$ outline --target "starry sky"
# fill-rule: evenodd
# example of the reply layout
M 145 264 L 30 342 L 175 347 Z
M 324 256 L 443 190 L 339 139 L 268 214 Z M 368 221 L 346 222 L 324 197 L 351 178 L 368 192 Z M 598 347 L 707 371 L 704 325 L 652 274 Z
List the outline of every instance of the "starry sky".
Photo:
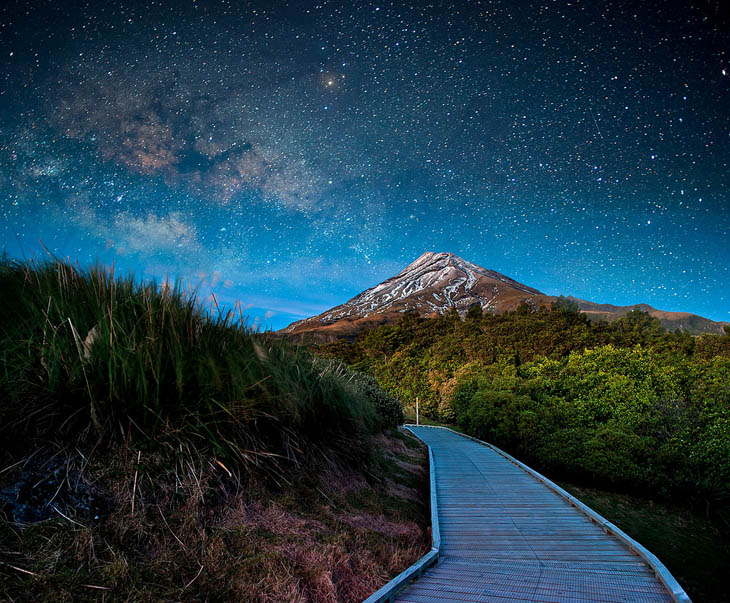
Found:
M 253 325 L 276 329 L 340 303 L 396 273 L 426 251 L 449 251 L 550 294 L 569 294 L 605 304 L 648 303 L 660 309 L 694 312 L 716 320 L 730 320 L 730 18 L 725 0 L 680 3 L 607 0 L 424 2 L 355 2 L 158 0 L 146 2 L 9 0 L 0 7 L 0 229 L 3 250 L 11 257 L 45 257 L 46 251 L 86 266 L 98 261 L 145 279 L 182 279 L 205 300 L 213 293 L 221 304 L 240 302 Z

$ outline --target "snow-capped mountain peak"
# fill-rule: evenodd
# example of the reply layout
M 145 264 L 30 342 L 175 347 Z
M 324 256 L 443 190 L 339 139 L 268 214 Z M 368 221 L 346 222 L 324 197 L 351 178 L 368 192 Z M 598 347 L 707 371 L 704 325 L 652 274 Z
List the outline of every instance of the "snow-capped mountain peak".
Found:
M 477 304 L 485 311 L 501 311 L 500 303 L 507 299 L 511 302 L 516 298 L 527 302 L 533 296 L 542 296 L 540 292 L 495 271 L 489 270 L 465 260 L 451 253 L 426 252 L 396 275 L 356 296 L 345 303 L 315 317 L 294 323 L 284 330 L 289 333 L 329 325 L 344 320 L 349 322 L 384 315 L 414 311 L 424 315 L 442 314 L 452 308 L 463 314 L 470 306 Z

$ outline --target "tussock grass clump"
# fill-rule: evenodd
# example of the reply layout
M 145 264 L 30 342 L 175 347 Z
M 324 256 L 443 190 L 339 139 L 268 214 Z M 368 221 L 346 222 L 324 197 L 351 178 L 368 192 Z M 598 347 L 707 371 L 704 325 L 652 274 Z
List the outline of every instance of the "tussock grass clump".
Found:
M 209 448 L 218 456 L 258 464 L 264 459 L 298 461 L 327 447 L 351 462 L 363 454 L 366 434 L 398 421 L 398 407 L 382 413 L 383 403 L 374 404 L 372 388 L 364 389 L 343 365 L 314 358 L 306 351 L 250 329 L 239 311 L 204 310 L 194 294 L 187 294 L 179 281 L 173 284 L 137 283 L 132 276 L 120 278 L 98 266 L 86 271 L 63 261 L 17 263 L 4 258 L 0 263 L 0 357 L 3 363 L 0 378 L 0 431 L 9 449 L 26 447 L 29 438 L 94 442 L 142 436 L 150 440 L 163 435 L 189 441 L 197 448 Z
M 315 357 L 306 350 L 248 328 L 240 312 L 206 309 L 178 283 L 166 287 L 119 277 L 99 267 L 84 271 L 65 262 L 16 262 L 0 259 L 0 586 L 0 599 L 19 601 L 147 600 L 327 601 L 360 601 L 428 550 L 427 511 L 423 504 L 427 475 L 425 449 L 405 452 L 404 434 L 382 431 L 402 421 L 402 407 L 369 380 L 335 361 Z M 388 458 L 394 455 L 416 460 L 408 472 Z

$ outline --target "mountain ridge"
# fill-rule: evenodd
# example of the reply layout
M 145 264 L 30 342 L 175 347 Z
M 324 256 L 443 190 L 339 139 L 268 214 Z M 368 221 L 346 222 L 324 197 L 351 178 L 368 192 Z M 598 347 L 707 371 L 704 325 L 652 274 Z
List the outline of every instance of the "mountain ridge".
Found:
M 448 252 L 435 252 L 427 251 L 397 274 L 366 290 L 343 303 L 315 316 L 294 322 L 280 331 L 284 335 L 327 340 L 345 336 L 353 336 L 362 330 L 397 321 L 404 312 L 414 312 L 427 317 L 442 314 L 453 309 L 463 315 L 470 307 L 478 304 L 483 312 L 498 313 L 514 310 L 523 303 L 536 310 L 543 306 L 550 307 L 558 297 L 545 294 L 496 271 L 485 268 Z M 730 323 L 718 322 L 687 312 L 668 312 L 656 309 L 646 304 L 623 306 L 597 303 L 568 296 L 591 321 L 614 321 L 632 310 L 642 310 L 659 319 L 666 330 L 679 329 L 695 334 L 704 333 L 723 333 L 723 326 Z

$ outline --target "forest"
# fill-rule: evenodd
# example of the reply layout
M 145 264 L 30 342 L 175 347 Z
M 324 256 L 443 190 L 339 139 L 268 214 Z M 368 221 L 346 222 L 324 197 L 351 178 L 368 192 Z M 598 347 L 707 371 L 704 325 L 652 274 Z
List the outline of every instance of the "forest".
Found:
M 615 491 L 679 500 L 720 519 L 727 529 L 730 522 L 730 328 L 722 335 L 693 335 L 665 331 L 657 319 L 637 310 L 616 321 L 591 323 L 569 299 L 559 298 L 550 308 L 532 309 L 524 304 L 515 311 L 497 315 L 484 313 L 475 305 L 462 317 L 455 311 L 432 319 L 406 313 L 399 322 L 361 333 L 354 341 L 342 340 L 317 346 L 317 353 L 340 358 L 358 370 L 372 374 L 384 389 L 410 406 L 419 398 L 421 414 L 493 443 L 549 475 Z

